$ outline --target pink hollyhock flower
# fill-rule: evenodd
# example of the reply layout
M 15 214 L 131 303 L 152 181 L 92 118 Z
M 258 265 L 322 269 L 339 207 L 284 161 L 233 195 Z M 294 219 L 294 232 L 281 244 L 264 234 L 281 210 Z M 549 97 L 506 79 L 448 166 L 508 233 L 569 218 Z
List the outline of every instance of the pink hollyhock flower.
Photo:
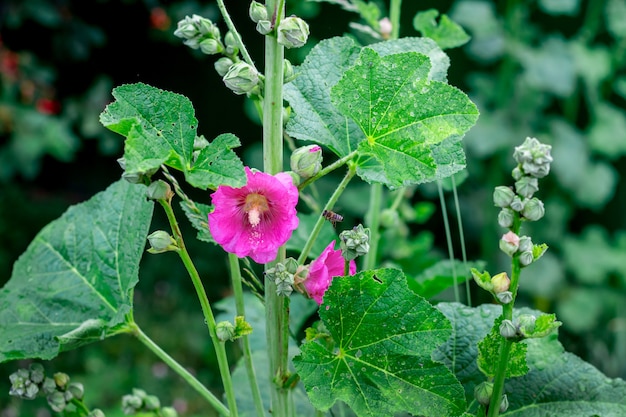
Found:
M 263 264 L 274 260 L 281 245 L 285 244 L 298 225 L 295 207 L 298 201 L 298 191 L 289 174 L 279 173 L 274 176 L 261 172 L 254 172 L 246 166 L 247 184 L 240 188 L 221 186 L 211 195 L 214 211 L 208 215 L 209 228 L 214 240 L 228 252 L 241 257 L 250 256 L 255 262 Z
M 322 303 L 323 296 L 329 287 L 333 278 L 344 275 L 344 258 L 342 257 L 340 249 L 334 250 L 335 241 L 332 241 L 324 250 L 317 259 L 310 264 L 308 276 L 304 282 L 304 286 L 308 295 L 316 301 L 320 306 Z M 350 261 L 349 270 L 350 275 L 356 274 L 356 265 L 354 260 Z

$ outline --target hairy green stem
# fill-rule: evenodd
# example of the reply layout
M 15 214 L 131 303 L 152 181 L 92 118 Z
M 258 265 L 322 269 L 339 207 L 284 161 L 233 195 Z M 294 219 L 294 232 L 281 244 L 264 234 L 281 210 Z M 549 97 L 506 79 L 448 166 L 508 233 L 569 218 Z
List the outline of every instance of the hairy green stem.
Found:
M 493 384 L 493 390 L 488 411 L 488 417 L 497 417 L 500 413 L 500 406 L 504 389 L 504 385 L 511 347 L 513 342 L 510 340 L 502 337 L 501 342 L 497 369 Z M 509 289 L 512 294 L 512 300 L 510 303 L 503 305 L 502 318 L 506 320 L 513 320 L 513 310 L 518 288 L 521 270 L 521 266 L 519 258 L 519 254 L 515 253 L 512 259 L 512 268 L 510 280 L 511 280 Z M 515 212 L 514 222 L 511 231 L 519 236 L 521 225 L 519 213 Z
M 402 0 L 391 0 L 390 9 L 390 19 L 392 26 L 391 39 L 398 39 L 399 35 L 400 28 L 400 24 L 401 6 Z
M 466 248 L 465 244 L 463 224 L 461 214 L 460 206 L 458 197 L 457 188 L 454 175 L 451 177 L 453 196 L 454 198 L 455 210 L 457 214 L 458 221 L 459 237 L 461 247 L 462 259 L 464 271 L 468 271 Z M 466 304 L 470 307 L 472 306 L 470 288 L 470 280 L 466 278 L 465 282 L 466 298 Z
M 454 253 L 452 244 L 452 240 L 449 223 L 446 204 L 443 190 L 441 180 L 437 180 L 438 194 L 439 194 L 445 233 L 446 237 L 448 253 L 452 269 L 454 286 L 453 287 L 455 299 L 456 302 L 460 302 L 460 294 L 458 286 L 458 278 L 456 273 L 456 269 L 454 265 Z
M 356 168 L 353 164 L 349 164 L 349 169 L 343 179 L 329 199 L 324 208 L 324 210 L 331 210 L 338 199 L 356 173 Z M 298 259 L 298 264 L 302 265 L 306 260 L 311 249 L 323 225 L 325 219 L 320 213 L 320 215 Z
M 136 337 L 150 350 L 183 379 L 204 398 L 208 401 L 221 416 L 227 417 L 231 416 L 229 409 L 210 391 L 186 369 L 170 356 L 166 352 L 144 333 L 136 323 L 129 323 L 132 334 Z
M 205 290 L 198 272 L 187 250 L 179 227 L 169 200 L 158 200 L 166 214 L 175 239 L 178 247 L 177 252 L 189 274 L 200 302 L 205 319 L 213 344 L 216 354 L 221 377 L 230 411 L 230 415 L 234 417 L 238 416 L 233 386 L 227 357 L 224 343 L 219 340 L 216 333 L 216 324 L 214 316 Z
M 217 0 L 218 7 L 225 22 L 229 30 L 233 35 L 237 43 L 237 45 L 246 63 L 255 68 L 256 68 L 253 61 L 246 48 L 238 31 L 237 31 L 231 18 L 225 7 L 224 0 Z
M 250 344 L 248 335 L 244 335 L 241 339 L 243 354 L 243 358 L 249 382 L 256 411 L 259 417 L 265 416 L 265 413 L 252 359 Z M 235 254 L 229 253 L 228 255 L 229 263 L 237 316 L 245 317 L 245 306 L 243 296 L 242 276 L 239 263 L 239 259 Z
M 359 153 L 356 150 L 341 158 L 329 165 L 320 170 L 317 174 L 309 178 L 299 185 L 299 190 L 303 189 L 310 184 L 320 178 L 326 175 L 336 169 L 340 167 L 355 157 Z
M 368 253 L 364 256 L 363 265 L 364 270 L 372 269 L 375 268 L 378 249 L 378 245 L 380 238 L 380 215 L 382 204 L 383 186 L 379 183 L 374 183 L 370 189 L 370 198 L 368 211 L 366 216 L 367 222 L 367 226 L 370 230 L 370 239 L 369 243 L 370 247 Z
M 270 386 L 271 412 L 274 417 L 288 417 L 293 410 L 291 393 L 290 389 L 283 387 L 283 382 L 289 378 L 288 360 L 289 323 L 289 299 L 277 294 L 275 283 L 265 275 L 265 284 L 266 332 L 271 382 Z M 272 32 L 265 37 L 265 85 L 263 105 L 263 159 L 265 172 L 273 175 L 283 170 L 283 81 L 284 47 L 278 43 L 276 33 Z M 284 16 L 285 5 L 283 0 L 266 0 L 266 8 L 274 23 L 280 22 Z M 266 269 L 272 267 L 275 263 L 284 261 L 286 252 L 283 246 L 278 253 L 277 259 L 272 263 L 266 265 Z

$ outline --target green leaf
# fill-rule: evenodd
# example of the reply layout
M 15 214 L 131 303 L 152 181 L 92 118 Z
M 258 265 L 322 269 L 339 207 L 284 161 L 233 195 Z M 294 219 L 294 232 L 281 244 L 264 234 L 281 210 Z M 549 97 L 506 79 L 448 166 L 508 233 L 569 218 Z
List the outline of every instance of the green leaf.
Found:
M 220 135 L 194 158 L 194 142 L 196 138 L 197 122 L 191 102 L 182 95 L 166 91 L 142 83 L 121 85 L 112 91 L 116 101 L 108 105 L 100 117 L 100 121 L 107 128 L 126 137 L 125 150 L 126 173 L 142 173 L 159 168 L 163 164 L 184 172 L 187 180 L 192 185 L 202 189 L 215 188 L 219 185 L 224 184 L 237 187 L 245 184 L 246 178 L 242 163 L 231 149 L 240 145 L 239 140 L 233 135 Z
M 448 49 L 458 47 L 468 42 L 470 37 L 461 26 L 454 22 L 446 15 L 442 14 L 439 23 L 436 20 L 440 13 L 435 9 L 431 9 L 417 13 L 413 20 L 413 25 L 416 30 L 422 33 L 423 36 L 433 39 L 443 49 Z
M 495 322 L 490 333 L 482 340 L 478 344 L 479 355 L 478 358 L 478 365 L 481 371 L 488 377 L 494 377 L 497 372 L 501 345 L 505 339 L 500 335 L 499 328 L 503 318 L 499 317 Z M 506 370 L 506 378 L 521 376 L 528 372 L 528 368 L 526 362 L 526 351 L 527 347 L 524 343 L 514 342 L 511 347 Z
M 284 97 L 292 107 L 293 113 L 286 126 L 286 131 L 289 135 L 298 139 L 314 142 L 327 147 L 339 156 L 344 156 L 355 150 L 359 141 L 363 139 L 363 134 L 355 123 L 347 119 L 331 104 L 330 89 L 341 77 L 345 71 L 353 65 L 357 58 L 360 48 L 353 39 L 346 37 L 337 37 L 319 42 L 309 53 L 303 64 L 295 68 L 297 78 L 284 86 Z
M 352 67 L 357 59 L 361 49 L 351 37 L 337 37 L 319 42 L 309 53 L 303 64 L 295 68 L 297 78 L 284 86 L 284 96 L 291 106 L 293 113 L 286 126 L 286 132 L 292 137 L 326 146 L 338 156 L 342 157 L 357 149 L 358 143 L 366 137 L 355 123 L 338 111 L 331 101 L 330 91 L 346 71 Z M 439 81 L 445 81 L 450 58 L 431 39 L 413 37 L 377 43 L 369 46 L 381 56 L 390 55 L 408 51 L 413 51 L 428 55 L 432 63 L 428 78 Z
M 508 396 L 510 404 L 508 411 L 502 415 L 508 417 L 536 417 L 545 416 L 556 417 L 587 416 L 597 415 L 606 416 L 616 416 L 626 415 L 626 382 L 620 379 L 609 379 L 595 368 L 574 355 L 565 352 L 556 335 L 551 335 L 543 338 L 526 340 L 529 372 L 521 377 L 508 379 L 505 383 L 505 392 L 515 394 Z M 488 333 L 495 318 L 501 314 L 501 307 L 493 305 L 483 305 L 473 308 L 456 303 L 441 303 L 437 306 L 451 322 L 453 329 L 453 336 L 433 354 L 433 359 L 443 361 L 452 368 L 464 387 L 468 401 L 472 401 L 474 386 L 485 379 L 477 368 L 477 342 Z M 514 317 L 524 314 L 542 315 L 539 311 L 524 308 L 514 311 Z
M 15 264 L 11 279 L 0 292 L 0 362 L 28 358 L 52 359 L 61 351 L 72 349 L 123 331 L 126 315 L 132 311 L 133 302 L 132 297 L 134 287 L 138 281 L 138 265 L 144 249 L 154 203 L 145 200 L 145 186 L 131 184 L 120 180 L 86 202 L 71 207 L 58 219 L 50 223 L 38 234 Z
M 456 274 L 456 284 L 461 284 L 471 277 L 470 268 L 484 268 L 485 262 L 482 261 L 468 264 L 466 269 L 461 261 L 456 261 L 452 262 L 448 260 L 443 260 L 425 270 L 414 279 L 408 281 L 408 286 L 415 292 L 428 300 L 448 288 L 453 287 L 455 283 L 454 275 Z
M 192 225 L 197 231 L 196 238 L 201 241 L 209 243 L 215 243 L 215 242 L 209 230 L 208 223 L 208 215 L 212 210 L 212 206 L 190 201 L 181 200 L 180 204 L 186 216 Z
M 465 162 L 459 139 L 477 120 L 478 110 L 464 93 L 448 84 L 427 79 L 432 65 L 427 56 L 412 52 L 390 55 L 383 57 L 370 48 L 363 48 L 356 65 L 346 72 L 339 82 L 331 89 L 331 97 L 334 105 L 344 114 L 356 122 L 366 136 L 366 140 L 359 143 L 359 151 L 362 161 L 357 172 L 367 182 L 380 182 L 392 188 L 417 184 L 434 180 L 444 175 L 450 175 L 463 168 Z M 438 172 L 438 158 L 448 167 Z M 438 144 L 441 148 L 433 150 Z
M 353 276 L 335 279 L 326 293 L 320 311 L 320 318 L 334 339 L 335 349 L 329 349 L 325 343 L 309 342 L 301 346 L 301 354 L 294 359 L 294 364 L 304 383 L 312 403 L 317 409 L 328 410 L 338 399 L 346 402 L 358 416 L 387 416 L 399 411 L 428 416 L 460 416 L 465 410 L 462 388 L 446 367 L 431 360 L 431 352 L 450 336 L 450 326 L 443 316 L 425 300 L 410 290 L 401 271 L 390 269 L 365 271 Z M 381 324 L 381 316 L 390 318 Z

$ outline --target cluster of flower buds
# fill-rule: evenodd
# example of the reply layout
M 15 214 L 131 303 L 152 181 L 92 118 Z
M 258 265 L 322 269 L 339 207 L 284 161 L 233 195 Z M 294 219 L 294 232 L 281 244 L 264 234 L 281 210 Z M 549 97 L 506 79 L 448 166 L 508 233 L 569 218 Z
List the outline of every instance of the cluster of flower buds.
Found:
M 82 401 L 84 394 L 84 388 L 82 384 L 77 382 L 70 382 L 70 377 L 64 373 L 55 373 L 52 378 L 45 376 L 43 365 L 36 363 L 29 365 L 29 369 L 20 369 L 8 377 L 11 383 L 10 395 L 19 397 L 23 399 L 34 399 L 40 393 L 46 396 L 48 404 L 54 412 L 72 411 L 70 410 L 76 406 L 71 402 Z M 102 411 L 96 409 L 90 412 L 89 417 L 104 417 Z
M 273 22 L 272 22 L 265 6 L 257 1 L 251 1 L 249 9 L 249 17 L 256 25 L 256 30 L 263 35 L 267 35 L 276 29 L 277 39 L 278 43 L 287 48 L 298 48 L 304 45 L 307 41 L 310 32 L 308 24 L 301 18 L 294 16 L 290 16 L 285 18 L 280 21 L 278 27 L 274 28 Z
M 485 406 L 489 406 L 493 392 L 493 383 L 489 382 L 483 382 L 475 386 L 474 391 L 474 395 L 479 404 Z M 508 409 L 509 405 L 508 398 L 506 394 L 504 394 L 501 401 L 499 410 L 502 414 Z
M 472 277 L 479 287 L 490 292 L 500 303 L 507 304 L 513 301 L 513 293 L 508 289 L 511 285 L 511 280 L 505 271 L 491 277 L 487 271 L 480 273 L 476 268 L 471 268 Z
M 342 252 L 342 256 L 348 261 L 356 259 L 359 256 L 363 256 L 369 252 L 370 228 L 365 228 L 360 224 L 350 230 L 346 230 L 340 233 L 340 245 Z
M 522 314 L 514 320 L 503 320 L 499 328 L 500 335 L 505 338 L 517 341 L 530 338 L 542 338 L 556 330 L 562 323 L 556 320 L 554 315 L 541 314 L 538 318 L 530 314 Z
M 546 244 L 537 245 L 533 244 L 531 238 L 527 236 L 519 236 L 511 231 L 509 231 L 500 238 L 499 245 L 500 249 L 505 253 L 511 257 L 518 254 L 521 267 L 524 267 L 529 265 L 538 259 L 546 252 L 547 248 Z
M 210 55 L 218 54 L 223 52 L 225 48 L 221 40 L 221 36 L 219 28 L 209 19 L 194 14 L 191 17 L 187 16 L 182 20 L 178 22 L 178 26 L 173 35 L 183 39 L 183 43 L 193 49 L 199 49 L 204 53 Z
M 532 195 L 538 191 L 538 179 L 546 176 L 550 170 L 550 164 L 553 159 L 550 154 L 551 146 L 540 143 L 536 138 L 527 138 L 521 146 L 515 148 L 514 158 L 518 164 L 511 173 L 515 181 L 514 191 L 511 187 L 500 186 L 496 187 L 493 196 L 494 204 L 502 209 L 498 216 L 498 222 L 500 226 L 508 228 L 512 227 L 517 213 L 524 219 L 528 221 L 536 221 L 542 218 L 545 214 L 543 202 Z
M 272 268 L 268 269 L 265 273 L 268 278 L 274 281 L 277 287 L 276 291 L 278 295 L 285 296 L 290 296 L 296 283 L 296 275 L 301 272 L 301 268 L 296 260 L 292 258 L 288 258 L 282 263 L 278 263 Z
M 149 395 L 143 390 L 134 388 L 131 394 L 124 395 L 122 398 L 122 409 L 125 415 L 132 415 L 141 412 L 149 412 L 158 413 L 159 416 L 166 417 L 178 417 L 177 411 L 171 407 L 161 407 L 159 398 L 153 395 Z

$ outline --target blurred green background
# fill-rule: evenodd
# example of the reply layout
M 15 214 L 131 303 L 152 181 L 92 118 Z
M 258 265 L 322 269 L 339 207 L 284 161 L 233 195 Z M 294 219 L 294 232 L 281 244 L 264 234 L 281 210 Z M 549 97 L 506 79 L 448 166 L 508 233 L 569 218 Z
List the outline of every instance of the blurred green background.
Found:
M 457 181 L 468 259 L 485 261 L 493 274 L 507 269 L 507 261 L 496 248 L 502 230 L 496 223 L 497 211 L 490 198 L 494 186 L 511 184 L 512 150 L 530 135 L 553 145 L 553 173 L 541 183 L 538 195 L 546 204 L 546 218 L 524 229 L 535 241 L 549 244 L 549 253 L 522 274 L 520 303 L 554 313 L 563 323 L 559 337 L 569 350 L 588 360 L 608 375 L 626 377 L 626 184 L 622 179 L 626 173 L 626 2 L 622 0 L 580 0 L 502 1 L 459 0 L 403 2 L 401 36 L 417 36 L 412 23 L 415 13 L 434 7 L 460 23 L 473 38 L 466 46 L 447 51 L 452 60 L 448 81 L 468 93 L 481 110 L 481 118 L 465 139 L 468 169 Z M 115 160 L 122 155 L 123 140 L 100 125 L 97 117 L 111 99 L 111 88 L 123 83 L 141 82 L 186 95 L 194 103 L 201 133 L 210 138 L 229 131 L 240 137 L 244 145 L 241 154 L 246 164 L 260 167 L 261 129 L 245 99 L 229 93 L 213 69 L 213 59 L 188 48 L 172 35 L 178 20 L 193 13 L 220 21 L 214 2 L 141 0 L 5 0 L 0 3 L 0 286 L 10 278 L 11 266 L 37 232 L 72 204 L 83 201 L 119 178 L 121 172 Z M 108 416 L 120 415 L 119 400 L 134 387 L 141 387 L 189 415 L 211 415 L 203 401 L 134 340 L 121 336 L 65 354 L 44 365 L 49 372 L 65 371 L 86 386 L 88 404 L 105 410 Z M 145 257 L 136 294 L 136 319 L 145 331 L 219 393 L 219 378 L 201 314 L 187 276 L 173 254 Z M 380 257 L 415 274 L 445 255 L 446 244 L 435 186 L 420 186 L 400 208 L 400 221 L 386 230 Z M 315 41 L 354 31 L 349 22 L 358 22 L 358 16 L 329 3 L 289 0 L 288 14 L 296 14 L 308 20 L 312 33 L 307 47 L 287 53 L 294 64 L 300 63 Z M 213 302 L 229 294 L 226 261 L 221 250 L 192 240 L 193 231 L 187 228 L 191 250 Z M 8 397 L 8 375 L 26 363 L 0 364 L 0 417 L 50 415 L 43 400 L 24 402 Z M 247 16 L 248 2 L 226 3 L 255 61 L 262 62 L 262 39 Z M 349 201 L 366 201 L 368 188 L 356 182 L 339 203 L 347 223 L 363 217 L 367 206 L 355 207 Z M 320 184 L 321 199 L 332 190 L 332 179 Z M 209 202 L 208 193 L 190 192 L 198 202 Z M 158 212 L 152 230 L 164 225 L 164 218 Z M 472 290 L 474 302 L 488 301 L 484 295 Z

